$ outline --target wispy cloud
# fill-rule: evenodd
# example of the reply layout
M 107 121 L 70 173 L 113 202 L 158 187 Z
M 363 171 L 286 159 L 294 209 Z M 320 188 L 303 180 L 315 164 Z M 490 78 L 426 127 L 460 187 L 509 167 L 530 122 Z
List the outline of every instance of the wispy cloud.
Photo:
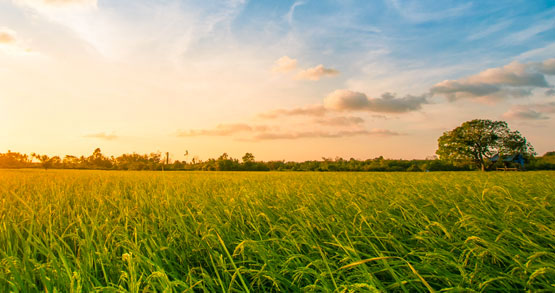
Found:
M 539 22 L 527 28 L 517 32 L 512 33 L 508 35 L 504 38 L 504 42 L 512 44 L 516 43 L 520 43 L 524 42 L 533 37 L 539 34 L 549 30 L 553 31 L 555 26 L 555 20 L 550 19 L 543 21 Z
M 84 41 L 104 57 L 117 60 L 150 57 L 155 54 L 158 62 L 170 62 L 174 63 L 183 62 L 185 53 L 195 47 L 201 41 L 218 43 L 229 34 L 231 23 L 240 12 L 245 2 L 244 0 L 212 1 L 195 2 L 174 0 L 162 1 L 131 1 L 124 3 L 110 1 L 104 2 L 93 0 L 12 0 L 19 6 L 30 12 L 32 17 L 61 25 L 73 33 L 71 37 L 76 37 Z
M 516 60 L 522 60 L 526 61 L 531 60 L 539 60 L 547 58 L 552 58 L 553 54 L 554 51 L 555 53 L 555 42 L 551 42 L 546 45 L 545 46 L 526 51 L 515 57 Z
M 275 61 L 274 64 L 274 68 L 273 66 L 272 71 L 282 73 L 286 73 L 295 70 L 297 67 L 297 60 L 289 57 L 290 56 L 283 56 Z
M 380 136 L 384 137 L 391 136 L 397 136 L 402 134 L 396 132 L 384 129 L 372 129 L 370 130 L 346 130 L 334 132 L 317 131 L 297 132 L 284 132 L 280 133 L 276 132 L 266 132 L 257 134 L 253 136 L 252 140 L 288 140 L 308 138 L 336 138 L 358 136 Z
M 14 44 L 16 41 L 15 33 L 12 31 L 5 28 L 0 28 L 0 44 Z
M 543 120 L 548 119 L 550 118 L 541 113 L 533 110 L 526 107 L 516 106 L 511 109 L 502 115 L 503 118 L 508 119 L 512 119 L 533 120 Z
M 98 0 L 14 0 L 14 2 L 23 5 L 37 9 L 41 10 L 45 9 L 54 8 L 58 8 L 62 9 L 67 8 L 96 8 L 98 4 Z
M 477 27 L 478 30 L 474 33 L 468 36 L 467 39 L 471 41 L 482 39 L 493 34 L 503 30 L 507 28 L 512 24 L 512 20 L 504 20 L 506 21 L 499 22 L 486 27 L 478 26 Z
M 296 74 L 295 79 L 300 80 L 311 80 L 316 81 L 322 78 L 323 77 L 331 77 L 335 76 L 339 74 L 339 71 L 336 70 L 332 68 L 325 68 L 323 65 L 319 65 L 315 67 L 302 70 Z
M 444 9 L 434 9 L 432 5 L 424 5 L 420 4 L 415 1 L 389 0 L 390 6 L 396 9 L 401 16 L 409 21 L 418 23 L 423 22 L 436 21 L 444 19 L 456 17 L 461 15 L 465 12 L 472 7 L 472 3 L 467 3 L 452 7 Z
M 545 120 L 550 118 L 547 114 L 551 114 L 555 113 L 555 102 L 550 102 L 546 103 L 541 103 L 525 105 L 518 105 L 514 106 L 501 116 L 506 119 L 525 120 Z
M 295 9 L 299 6 L 303 5 L 306 3 L 303 1 L 296 1 L 290 8 L 288 12 L 285 16 L 286 19 L 290 25 L 292 25 L 294 16 Z
M 0 50 L 13 56 L 23 56 L 40 55 L 27 46 L 26 42 L 20 39 L 16 33 L 16 32 L 10 29 L 4 27 L 0 27 Z
M 330 126 L 348 126 L 359 125 L 363 123 L 364 123 L 364 119 L 360 118 L 361 117 L 347 116 L 348 117 L 338 116 L 340 117 L 323 118 L 314 120 L 314 122 L 321 125 Z
M 221 124 L 212 129 L 204 129 L 183 131 L 179 131 L 178 134 L 179 137 L 204 136 L 230 136 L 235 134 L 256 131 L 262 131 L 267 129 L 267 126 L 251 126 L 247 124 L 243 124 L 239 123 L 240 124 Z
M 85 135 L 84 137 L 90 138 L 94 138 L 98 139 L 105 140 L 109 141 L 118 139 L 119 137 L 113 133 L 112 134 L 108 134 L 104 132 L 98 132 L 100 133 L 96 133 Z
M 331 77 L 335 76 L 339 74 L 338 70 L 332 68 L 328 68 L 321 64 L 314 67 L 304 69 L 300 68 L 294 77 L 294 79 L 299 80 L 310 80 L 315 81 L 319 80 L 323 77 Z M 276 60 L 272 69 L 273 72 L 282 73 L 288 73 L 297 70 L 298 66 L 298 60 L 292 58 L 288 56 L 283 56 Z
M 236 139 L 242 141 L 278 140 L 279 139 L 288 140 L 308 138 L 337 138 L 355 136 L 396 136 L 401 134 L 397 132 L 385 129 L 379 129 L 377 128 L 368 130 L 360 127 L 364 120 L 358 117 L 333 117 L 335 118 L 316 120 L 311 123 L 305 124 L 302 128 L 308 128 L 316 126 L 325 126 L 330 127 L 335 130 L 284 130 L 277 126 L 259 125 L 254 126 L 246 124 L 221 124 L 214 128 L 210 129 L 179 131 L 177 135 L 179 137 L 210 136 L 219 136 L 221 137 L 232 136 Z
M 326 109 L 321 105 L 315 105 L 313 106 L 303 107 L 288 109 L 279 109 L 259 114 L 258 117 L 262 118 L 271 119 L 280 117 L 285 116 L 323 116 L 327 113 L 327 109 Z
M 38 2 L 42 2 L 46 4 L 55 5 L 97 5 L 97 0 L 43 0 Z

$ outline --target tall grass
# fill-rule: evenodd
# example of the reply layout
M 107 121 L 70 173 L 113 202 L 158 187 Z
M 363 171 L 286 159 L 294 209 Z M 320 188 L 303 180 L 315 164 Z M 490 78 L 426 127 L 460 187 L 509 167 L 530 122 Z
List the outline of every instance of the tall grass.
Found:
M 555 219 L 554 215 L 555 177 L 553 172 L 497 173 L 224 173 L 69 171 L 0 170 L 0 291 L 23 291 L 73 292 L 94 290 L 111 291 L 223 291 L 227 292 L 310 291 L 384 291 L 425 292 L 437 290 L 468 291 L 555 290 Z

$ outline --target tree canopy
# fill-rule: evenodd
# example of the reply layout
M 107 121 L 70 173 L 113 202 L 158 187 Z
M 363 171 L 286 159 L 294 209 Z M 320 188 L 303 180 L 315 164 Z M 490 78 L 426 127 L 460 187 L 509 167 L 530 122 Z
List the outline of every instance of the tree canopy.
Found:
M 528 157 L 535 155 L 533 147 L 518 131 L 511 131 L 505 121 L 494 121 L 488 120 L 476 119 L 465 122 L 460 126 L 450 131 L 445 132 L 438 140 L 438 149 L 436 153 L 442 160 L 446 160 L 454 162 L 469 161 L 473 162 L 476 166 L 482 170 L 486 170 L 491 163 L 491 158 L 496 155 L 502 156 L 507 155 L 522 154 Z

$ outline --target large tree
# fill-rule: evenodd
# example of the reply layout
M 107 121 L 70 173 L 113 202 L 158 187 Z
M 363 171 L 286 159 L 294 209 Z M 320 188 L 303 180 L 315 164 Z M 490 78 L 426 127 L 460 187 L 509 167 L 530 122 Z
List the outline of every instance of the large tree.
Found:
M 487 168 L 490 163 L 490 159 L 497 154 L 501 155 L 511 155 L 519 153 L 529 156 L 536 155 L 532 146 L 518 131 L 511 131 L 506 122 L 477 119 L 465 122 L 460 126 L 450 131 L 445 132 L 438 140 L 438 149 L 436 152 L 440 159 L 452 161 L 472 161 L 483 171 Z

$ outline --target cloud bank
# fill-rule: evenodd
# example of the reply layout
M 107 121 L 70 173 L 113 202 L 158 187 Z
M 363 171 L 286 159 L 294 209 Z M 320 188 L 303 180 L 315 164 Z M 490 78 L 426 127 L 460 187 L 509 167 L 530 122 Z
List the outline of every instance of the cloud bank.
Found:
M 338 111 L 365 111 L 383 113 L 404 113 L 414 111 L 421 109 L 422 105 L 428 103 L 425 95 L 417 96 L 408 95 L 398 99 L 394 94 L 388 93 L 383 94 L 380 98 L 369 98 L 366 94 L 349 90 L 342 89 L 344 90 L 337 90 L 328 95 L 324 100 L 324 104 L 327 109 Z
M 549 59 L 539 63 L 531 63 L 523 64 L 516 61 L 502 67 L 496 68 L 491 68 L 469 77 L 456 80 L 446 80 L 436 84 L 430 89 L 431 95 L 438 95 L 446 97 L 450 101 L 468 98 L 501 99 L 530 96 L 534 88 L 548 88 L 552 86 L 547 82 L 545 75 L 555 74 L 555 59 Z
M 540 72 L 547 75 L 555 75 L 555 58 L 551 58 L 539 63 L 531 63 L 531 66 L 535 68 Z
M 547 89 L 544 95 L 549 96 L 555 95 L 555 89 L 545 78 L 550 75 L 555 75 L 555 57 L 541 62 L 521 63 L 516 61 L 501 67 L 487 69 L 477 74 L 455 80 L 446 80 L 433 85 L 427 94 L 415 95 L 406 95 L 402 97 L 398 97 L 394 94 L 386 92 L 377 98 L 371 98 L 365 93 L 344 89 L 335 90 L 325 97 L 322 104 L 288 109 L 279 109 L 260 114 L 259 117 L 269 119 L 276 119 L 281 117 L 298 116 L 323 117 L 334 113 L 347 112 L 367 112 L 385 114 L 400 114 L 421 110 L 423 105 L 430 104 L 429 98 L 433 96 L 444 96 L 451 102 L 466 98 L 471 99 L 498 100 L 531 96 L 534 90 L 540 88 Z M 547 113 L 551 113 L 552 105 L 548 103 L 540 105 L 515 106 L 502 116 L 508 119 L 532 119 L 539 120 L 548 119 Z M 311 121 L 317 124 L 330 126 L 337 125 L 355 125 L 358 120 L 350 120 L 345 117 L 337 117 L 329 119 L 318 119 Z M 299 74 L 306 74 L 307 80 L 312 73 L 316 76 L 325 75 L 326 69 L 320 64 L 309 75 L 308 71 L 300 71 Z

